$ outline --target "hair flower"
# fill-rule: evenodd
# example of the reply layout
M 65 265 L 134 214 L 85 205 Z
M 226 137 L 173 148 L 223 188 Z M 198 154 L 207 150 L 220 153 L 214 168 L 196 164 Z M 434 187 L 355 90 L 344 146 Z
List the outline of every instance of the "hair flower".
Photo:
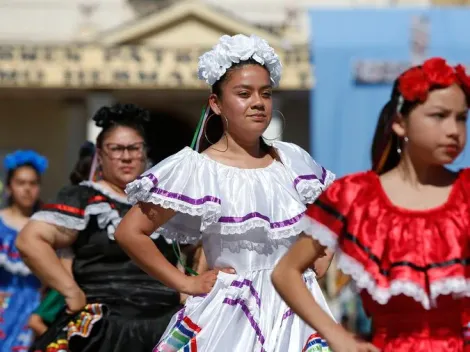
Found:
M 43 156 L 39 154 L 32 150 L 19 150 L 14 152 L 7 155 L 4 159 L 4 168 L 7 170 L 13 170 L 25 165 L 31 165 L 39 174 L 43 174 L 46 170 L 48 166 L 48 160 Z
M 424 102 L 427 98 L 429 91 L 434 88 L 443 88 L 448 87 L 454 84 L 458 84 L 464 91 L 468 98 L 470 98 L 470 78 L 461 64 L 455 67 L 450 66 L 443 58 L 432 58 L 427 60 L 420 66 L 413 67 L 403 73 L 398 79 L 398 89 L 402 97 L 408 101 L 415 101 Z
M 205 53 L 199 58 L 198 73 L 199 79 L 203 80 L 211 86 L 219 80 L 233 64 L 252 59 L 266 67 L 269 72 L 273 86 L 278 86 L 281 78 L 282 70 L 282 66 L 279 58 L 272 47 L 263 39 L 254 35 L 248 36 L 241 34 L 233 36 L 224 35 L 219 39 L 219 43 L 214 46 L 213 49 Z
M 427 78 L 432 85 L 434 85 L 446 87 L 454 83 L 456 78 L 454 69 L 446 63 L 445 59 L 439 58 L 433 58 L 424 62 L 422 66 L 422 71 L 426 74 Z

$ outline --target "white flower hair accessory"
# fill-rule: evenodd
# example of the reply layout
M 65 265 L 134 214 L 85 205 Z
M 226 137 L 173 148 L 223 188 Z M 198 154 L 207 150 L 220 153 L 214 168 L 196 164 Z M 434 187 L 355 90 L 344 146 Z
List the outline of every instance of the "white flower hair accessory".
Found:
M 199 79 L 203 80 L 211 86 L 219 80 L 233 64 L 252 59 L 267 68 L 274 87 L 278 87 L 281 77 L 282 69 L 282 65 L 279 58 L 267 41 L 255 35 L 248 36 L 241 34 L 233 36 L 224 35 L 219 39 L 219 43 L 214 46 L 213 49 L 205 53 L 199 58 L 198 73 Z

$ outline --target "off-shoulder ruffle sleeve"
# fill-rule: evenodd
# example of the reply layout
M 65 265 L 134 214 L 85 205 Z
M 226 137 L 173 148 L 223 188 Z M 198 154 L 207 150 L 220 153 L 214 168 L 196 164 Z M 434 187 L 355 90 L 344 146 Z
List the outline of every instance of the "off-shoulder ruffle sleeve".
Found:
M 393 296 L 402 295 L 411 297 L 427 309 L 435 305 L 438 296 L 451 294 L 470 296 L 470 281 L 467 261 L 470 255 L 468 229 L 470 219 L 468 169 L 459 174 L 448 199 L 443 205 L 427 210 L 408 210 L 395 205 L 390 201 L 382 187 L 378 176 L 374 172 L 369 172 L 347 176 L 333 183 L 306 212 L 309 223 L 305 232 L 315 238 L 322 244 L 338 252 L 337 259 L 338 267 L 344 272 L 352 277 L 360 289 L 365 289 L 372 299 L 380 304 L 386 304 Z
M 303 231 L 303 215 L 306 209 L 304 203 L 312 202 L 333 181 L 334 175 L 314 162 L 304 150 L 292 144 L 279 142 L 274 145 L 281 159 L 264 168 L 254 169 L 242 169 L 225 165 L 187 148 L 159 163 L 127 186 L 126 191 L 130 203 L 145 202 L 175 210 L 178 214 L 158 230 L 166 237 L 183 243 L 199 241 L 202 233 L 226 235 L 242 235 L 255 228 L 261 228 L 265 230 L 270 240 L 281 240 L 298 234 Z
M 88 182 L 84 182 L 79 185 L 67 186 L 60 190 L 54 201 L 44 205 L 41 210 L 33 215 L 32 220 L 41 221 L 65 228 L 78 231 L 82 231 L 86 228 L 91 217 L 96 216 L 98 227 L 103 228 L 108 227 L 108 235 L 110 239 L 114 239 L 114 229 L 118 224 L 121 218 L 118 212 L 114 207 L 108 195 L 99 185 Z

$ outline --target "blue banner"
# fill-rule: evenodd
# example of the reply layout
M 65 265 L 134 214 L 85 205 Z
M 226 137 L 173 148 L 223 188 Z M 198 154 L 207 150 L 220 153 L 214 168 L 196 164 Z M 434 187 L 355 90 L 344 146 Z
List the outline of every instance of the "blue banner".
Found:
M 315 159 L 340 176 L 370 168 L 370 149 L 373 135 L 380 111 L 391 95 L 393 81 L 399 73 L 413 64 L 418 64 L 428 57 L 437 56 L 443 57 L 451 63 L 461 63 L 468 67 L 470 63 L 470 47 L 467 34 L 470 30 L 470 8 L 403 9 L 310 10 L 311 49 L 314 67 L 315 86 L 311 94 L 311 117 L 310 122 L 311 152 Z M 466 151 L 455 161 L 454 169 L 470 165 L 470 147 L 467 143 Z

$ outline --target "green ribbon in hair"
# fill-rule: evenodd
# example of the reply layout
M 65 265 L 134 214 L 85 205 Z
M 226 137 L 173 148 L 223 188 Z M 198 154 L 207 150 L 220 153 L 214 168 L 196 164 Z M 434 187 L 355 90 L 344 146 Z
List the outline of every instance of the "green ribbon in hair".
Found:
M 196 128 L 191 144 L 191 148 L 197 151 L 199 147 L 199 143 L 202 136 L 205 122 L 208 116 L 209 108 L 207 106 L 202 109 L 202 112 Z M 178 261 L 184 268 L 188 273 L 196 277 L 198 274 L 195 270 L 186 266 L 182 259 L 182 254 L 179 246 L 177 242 L 173 240 L 172 244 L 174 253 L 177 257 Z

